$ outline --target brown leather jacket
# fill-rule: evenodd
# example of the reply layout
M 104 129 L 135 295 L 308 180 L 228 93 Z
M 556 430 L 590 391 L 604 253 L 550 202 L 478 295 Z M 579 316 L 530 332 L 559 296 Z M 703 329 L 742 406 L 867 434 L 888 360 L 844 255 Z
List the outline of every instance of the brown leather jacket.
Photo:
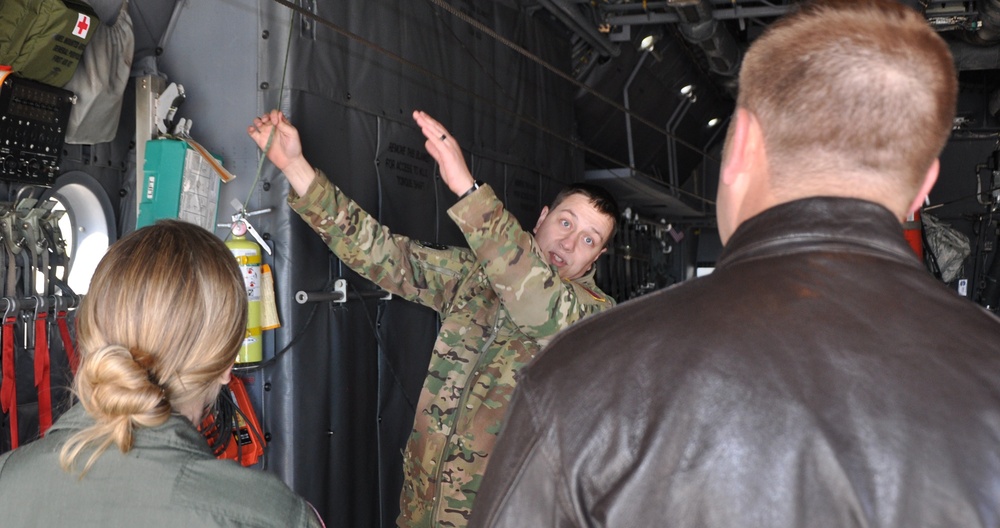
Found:
M 476 502 L 470 526 L 738 527 L 971 527 L 1000 525 L 1000 320 L 935 280 L 920 264 L 901 235 L 900 223 L 885 209 L 872 203 L 841 198 L 814 198 L 777 206 L 744 223 L 731 238 L 714 274 L 626 303 L 564 331 L 525 371 Z

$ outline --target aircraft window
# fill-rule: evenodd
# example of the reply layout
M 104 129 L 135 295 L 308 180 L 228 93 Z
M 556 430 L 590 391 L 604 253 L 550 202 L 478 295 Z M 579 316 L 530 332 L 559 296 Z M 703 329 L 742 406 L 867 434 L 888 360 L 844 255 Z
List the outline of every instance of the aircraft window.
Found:
M 113 215 L 109 199 L 98 182 L 85 173 L 76 171 L 62 175 L 56 181 L 56 185 L 47 191 L 42 197 L 55 200 L 57 204 L 52 210 L 66 210 L 58 224 L 66 243 L 66 250 L 70 257 L 70 262 L 67 283 L 74 292 L 79 295 L 86 294 L 89 289 L 90 280 L 97 265 L 115 238 L 115 229 L 112 221 Z

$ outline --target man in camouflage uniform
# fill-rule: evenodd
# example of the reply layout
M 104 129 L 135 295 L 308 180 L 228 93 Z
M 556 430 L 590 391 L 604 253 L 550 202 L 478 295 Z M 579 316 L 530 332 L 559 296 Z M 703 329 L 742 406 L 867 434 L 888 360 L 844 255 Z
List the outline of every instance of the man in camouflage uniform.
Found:
M 419 110 L 413 116 L 427 139 L 426 148 L 439 165 L 443 181 L 460 199 L 448 212 L 464 234 L 471 249 L 430 247 L 389 232 L 304 159 L 297 131 L 278 110 L 256 118 L 247 133 L 264 149 L 273 128 L 277 127 L 268 157 L 290 180 L 289 203 L 344 263 L 393 294 L 436 309 L 442 320 L 404 457 L 404 477 L 399 526 L 465 526 L 516 382 L 515 375 L 560 329 L 615 304 L 594 285 L 592 266 L 612 237 L 618 210 L 612 198 L 598 188 L 579 184 L 561 192 L 551 207 L 543 208 L 533 235 L 522 229 L 488 185 L 475 182 L 465 163 L 460 147 L 443 126 Z

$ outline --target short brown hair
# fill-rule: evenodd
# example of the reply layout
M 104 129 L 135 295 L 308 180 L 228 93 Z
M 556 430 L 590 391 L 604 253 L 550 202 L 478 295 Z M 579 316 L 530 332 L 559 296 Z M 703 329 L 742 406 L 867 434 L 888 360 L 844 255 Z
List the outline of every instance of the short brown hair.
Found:
M 590 204 L 600 213 L 611 218 L 612 222 L 612 227 L 610 232 L 604 242 L 604 247 L 608 247 L 613 239 L 617 229 L 617 221 L 620 213 L 617 202 L 611 193 L 602 187 L 593 184 L 578 182 L 569 185 L 560 190 L 549 207 L 549 209 L 554 209 L 570 196 L 577 194 L 582 195 L 587 198 Z
M 795 174 L 841 172 L 887 175 L 881 182 L 870 182 L 891 189 L 916 189 L 946 143 L 952 127 L 956 103 L 957 77 L 948 47 L 918 12 L 893 0 L 837 0 L 812 3 L 775 24 L 751 46 L 741 66 L 738 106 L 755 115 L 763 130 L 773 182 L 777 185 L 795 185 Z

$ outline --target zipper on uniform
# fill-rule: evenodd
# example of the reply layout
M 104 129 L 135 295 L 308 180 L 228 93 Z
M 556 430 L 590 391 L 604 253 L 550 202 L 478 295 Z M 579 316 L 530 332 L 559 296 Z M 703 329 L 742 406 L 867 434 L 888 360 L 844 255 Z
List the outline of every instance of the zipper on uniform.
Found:
M 480 349 L 478 358 L 474 367 L 473 374 L 480 372 L 480 365 L 486 355 L 485 352 L 492 344 L 495 340 L 497 336 L 503 310 L 502 303 L 497 308 L 497 314 L 490 334 L 484 344 Z M 470 379 L 463 388 L 454 418 L 454 423 L 448 436 L 445 443 L 445 447 L 451 445 L 451 438 L 454 437 L 457 427 L 465 408 L 470 388 L 473 384 Z M 434 502 L 431 511 L 431 519 L 437 519 L 437 513 L 440 505 L 442 490 L 443 460 L 438 460 L 435 464 L 435 476 L 436 490 Z

